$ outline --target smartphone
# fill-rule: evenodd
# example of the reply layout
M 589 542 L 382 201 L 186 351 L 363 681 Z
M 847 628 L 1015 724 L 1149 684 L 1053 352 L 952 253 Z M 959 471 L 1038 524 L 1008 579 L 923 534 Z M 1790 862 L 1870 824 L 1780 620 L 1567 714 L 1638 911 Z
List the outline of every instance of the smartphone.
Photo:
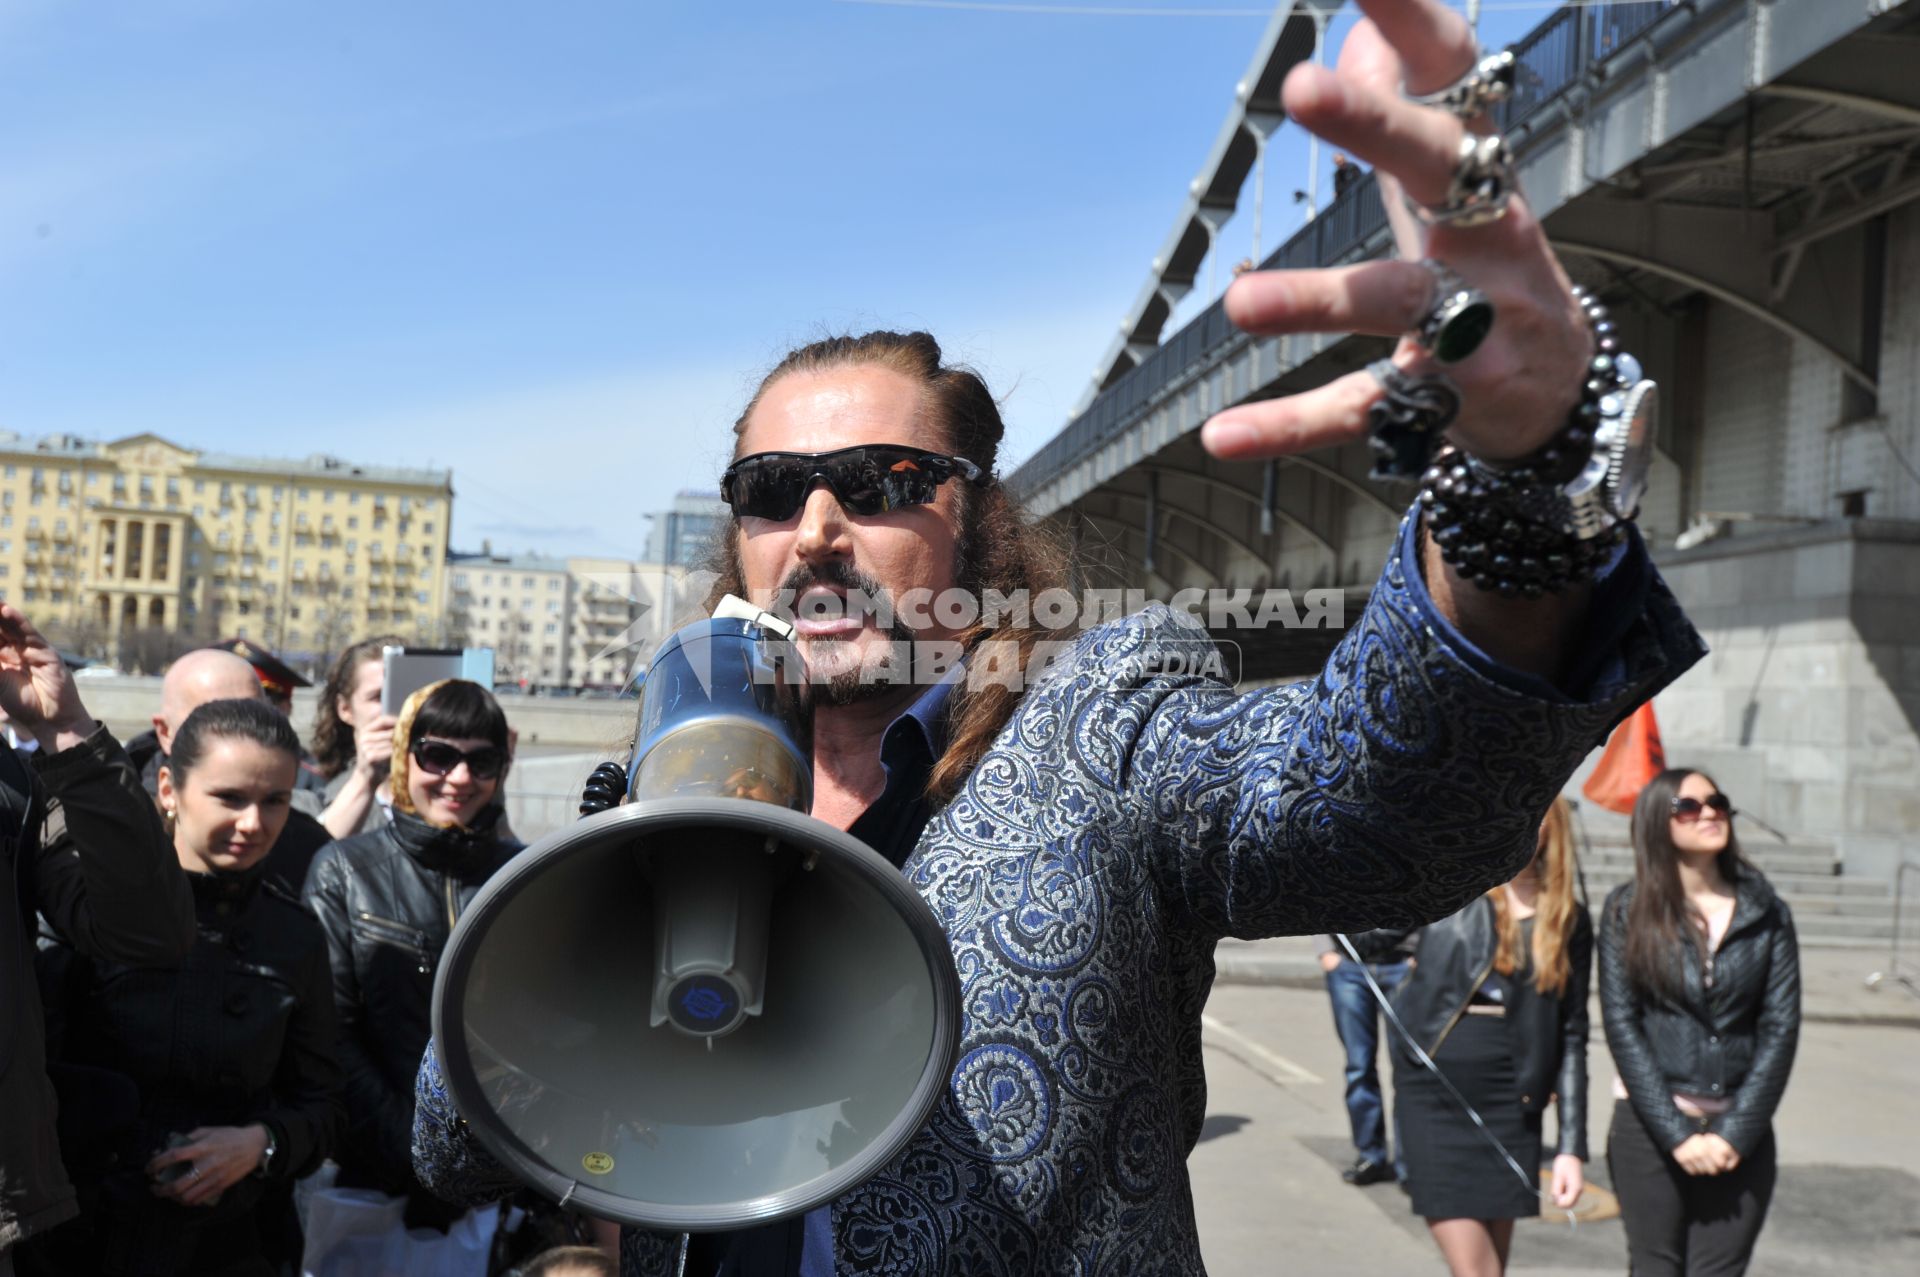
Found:
M 383 685 L 381 701 L 383 713 L 397 716 L 409 696 L 416 691 L 435 682 L 451 678 L 466 679 L 491 691 L 494 677 L 494 653 L 492 648 L 445 649 L 387 645 L 383 650 Z

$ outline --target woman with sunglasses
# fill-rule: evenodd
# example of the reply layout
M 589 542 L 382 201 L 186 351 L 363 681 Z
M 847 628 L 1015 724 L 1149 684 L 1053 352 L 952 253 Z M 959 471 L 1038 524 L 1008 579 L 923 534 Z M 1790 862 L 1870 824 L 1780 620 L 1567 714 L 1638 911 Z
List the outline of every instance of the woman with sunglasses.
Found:
M 446 1228 L 464 1212 L 440 1202 L 418 1184 L 412 1171 L 410 1148 L 415 1074 L 431 1031 L 430 998 L 439 958 L 458 916 L 489 877 L 522 846 L 501 832 L 503 782 L 511 759 L 507 717 L 489 691 L 470 681 L 446 680 L 421 689 L 408 698 L 396 723 L 391 767 L 392 820 L 378 829 L 330 844 L 317 855 L 308 876 L 304 895 L 327 935 L 340 1030 L 339 1052 L 346 1071 L 347 1130 L 339 1160 L 341 1186 L 371 1188 L 408 1199 L 408 1224 Z
M 1604 910 L 1600 941 L 1600 990 L 1606 1033 L 1618 1072 L 1607 1159 L 1626 1227 L 1632 1271 L 1637 1275 L 1744 1272 L 1770 1203 L 1777 1169 L 1771 1119 L 1784 1091 L 1796 1049 L 1800 1017 L 1797 945 L 1790 910 L 1740 851 L 1732 829 L 1734 808 L 1709 775 L 1680 768 L 1659 773 L 1639 795 L 1632 820 L 1636 880 L 1613 891 Z

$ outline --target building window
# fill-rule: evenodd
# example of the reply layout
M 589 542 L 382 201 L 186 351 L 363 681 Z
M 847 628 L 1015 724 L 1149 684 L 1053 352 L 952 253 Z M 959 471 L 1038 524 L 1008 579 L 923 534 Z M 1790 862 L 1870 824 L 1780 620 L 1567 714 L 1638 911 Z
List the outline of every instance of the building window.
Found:
M 195 479 L 193 486 L 193 490 L 196 495 L 204 494 L 206 487 L 206 481 L 201 479 Z
M 357 516 L 349 516 L 346 521 L 347 528 L 350 530 L 357 530 L 358 526 L 358 520 Z
M 349 497 L 349 504 L 355 505 L 359 504 L 362 494 L 356 491 L 351 493 Z
M 165 523 L 159 523 L 154 526 L 153 539 L 153 552 L 154 562 L 151 577 L 157 582 L 169 580 L 172 527 Z

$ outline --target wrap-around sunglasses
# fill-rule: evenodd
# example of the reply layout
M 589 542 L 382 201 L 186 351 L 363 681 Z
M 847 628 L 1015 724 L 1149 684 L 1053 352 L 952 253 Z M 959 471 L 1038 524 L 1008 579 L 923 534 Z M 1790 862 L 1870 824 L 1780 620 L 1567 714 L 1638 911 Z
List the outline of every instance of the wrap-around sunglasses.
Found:
M 720 495 L 738 517 L 749 516 L 784 521 L 797 514 L 816 481 L 824 481 L 848 514 L 867 516 L 932 502 L 939 486 L 954 476 L 979 486 L 986 478 L 973 461 L 903 445 L 865 445 L 821 453 L 763 452 L 739 459 L 727 468 L 720 480 Z
M 1690 797 L 1676 797 L 1672 802 L 1672 818 L 1682 823 L 1694 823 L 1700 819 L 1706 809 L 1710 809 L 1723 818 L 1729 818 L 1737 814 L 1726 794 L 1715 792 L 1703 800 Z
M 464 761 L 472 777 L 477 780 L 493 779 L 500 775 L 507 758 L 505 752 L 491 744 L 471 751 L 464 751 L 449 743 L 428 739 L 415 742 L 410 752 L 412 758 L 426 774 L 438 777 L 449 774 Z

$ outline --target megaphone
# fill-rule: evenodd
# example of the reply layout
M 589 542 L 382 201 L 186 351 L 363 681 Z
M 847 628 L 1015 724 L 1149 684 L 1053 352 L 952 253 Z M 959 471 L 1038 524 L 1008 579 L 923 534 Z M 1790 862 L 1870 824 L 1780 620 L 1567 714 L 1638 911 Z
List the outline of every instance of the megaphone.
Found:
M 801 1214 L 868 1180 L 919 1131 L 951 1074 L 960 1034 L 960 990 L 947 939 L 930 909 L 892 864 L 850 835 L 811 817 L 810 721 L 804 699 L 804 666 L 770 622 L 721 617 L 681 628 L 655 656 L 642 690 L 627 802 L 539 840 L 498 871 L 462 915 L 444 952 L 433 995 L 433 1029 L 449 1097 L 481 1143 L 529 1187 L 586 1214 L 665 1231 L 703 1232 L 747 1227 Z

